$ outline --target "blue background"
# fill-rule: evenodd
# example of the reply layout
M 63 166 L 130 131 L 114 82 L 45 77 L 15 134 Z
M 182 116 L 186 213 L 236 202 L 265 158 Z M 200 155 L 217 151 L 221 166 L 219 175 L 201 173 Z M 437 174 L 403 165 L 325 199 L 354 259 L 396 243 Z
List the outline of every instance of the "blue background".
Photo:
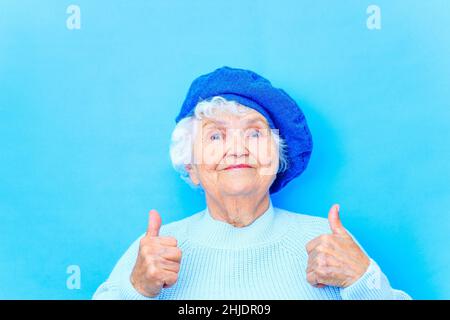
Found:
M 340 203 L 343 222 L 386 273 L 394 287 L 404 290 L 417 299 L 450 299 L 449 251 L 450 175 L 450 0 L 259 1 L 250 0 L 140 1 L 31 1 L 1 0 L 0 8 L 0 299 L 89 299 L 133 240 L 145 231 L 149 209 L 156 208 L 162 214 L 163 224 L 178 220 L 204 208 L 204 199 L 181 180 L 171 166 L 168 149 L 175 118 L 190 84 L 195 77 L 224 65 L 251 69 L 265 76 L 296 99 L 305 113 L 314 138 L 315 148 L 307 171 L 272 198 L 275 205 L 293 211 L 325 217 L 333 203 Z M 381 7 L 382 30 L 369 30 L 366 26 L 367 8 L 372 3 Z M 81 271 L 81 290 L 66 289 L 66 267 L 79 264 Z M 66 29 L 67 8 L 72 3 L 81 7 L 81 30 Z

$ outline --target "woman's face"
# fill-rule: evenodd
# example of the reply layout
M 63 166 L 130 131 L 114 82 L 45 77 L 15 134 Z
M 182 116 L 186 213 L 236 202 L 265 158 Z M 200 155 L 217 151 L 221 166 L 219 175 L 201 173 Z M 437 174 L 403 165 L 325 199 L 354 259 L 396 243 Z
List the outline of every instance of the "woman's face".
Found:
M 208 118 L 195 121 L 196 131 L 193 150 L 194 164 L 188 169 L 192 180 L 195 184 L 200 184 L 206 192 L 217 196 L 224 195 L 247 195 L 253 193 L 266 193 L 276 177 L 279 163 L 279 156 L 278 149 L 266 120 L 260 113 L 248 107 L 248 113 L 237 115 L 226 113 L 218 114 L 214 119 Z

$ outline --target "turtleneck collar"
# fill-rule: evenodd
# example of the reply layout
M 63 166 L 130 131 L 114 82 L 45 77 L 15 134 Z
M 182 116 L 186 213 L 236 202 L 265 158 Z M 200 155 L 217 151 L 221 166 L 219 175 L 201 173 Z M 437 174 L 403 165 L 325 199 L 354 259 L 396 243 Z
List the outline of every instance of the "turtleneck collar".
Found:
M 250 224 L 243 227 L 236 227 L 226 222 L 218 220 L 212 217 L 207 206 L 201 213 L 198 220 L 191 226 L 189 239 L 201 245 L 219 248 L 235 248 L 252 246 L 272 241 L 278 234 L 275 230 L 274 225 L 276 214 L 272 202 L 269 197 L 269 205 L 266 211 Z

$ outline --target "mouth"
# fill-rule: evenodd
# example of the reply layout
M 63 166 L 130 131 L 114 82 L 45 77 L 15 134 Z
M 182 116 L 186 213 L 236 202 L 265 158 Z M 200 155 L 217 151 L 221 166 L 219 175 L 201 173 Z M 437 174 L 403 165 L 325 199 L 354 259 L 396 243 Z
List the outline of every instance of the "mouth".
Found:
M 239 164 L 237 165 L 232 165 L 225 168 L 224 170 L 238 169 L 243 168 L 252 168 L 251 166 L 244 164 Z

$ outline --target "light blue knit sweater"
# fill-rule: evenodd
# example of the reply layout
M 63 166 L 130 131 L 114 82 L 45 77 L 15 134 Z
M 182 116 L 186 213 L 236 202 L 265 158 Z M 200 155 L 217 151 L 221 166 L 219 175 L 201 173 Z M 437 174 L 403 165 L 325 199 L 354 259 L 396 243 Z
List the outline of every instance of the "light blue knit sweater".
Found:
M 306 281 L 306 270 L 308 258 L 305 247 L 307 242 L 322 234 L 331 233 L 327 219 L 299 214 L 274 207 L 270 201 L 268 210 L 251 224 L 245 227 L 239 228 L 213 218 L 210 214 L 208 208 L 184 219 L 164 225 L 160 228 L 160 235 L 169 235 L 175 237 L 182 252 L 181 266 L 177 282 L 174 286 L 162 289 L 157 297 L 149 298 L 137 293 L 130 281 L 130 276 L 137 257 L 140 238 L 136 240 L 119 260 L 109 277 L 95 292 L 93 299 L 252 299 L 410 299 L 409 295 L 401 291 L 393 289 L 375 261 L 371 259 L 370 266 L 364 275 L 349 287 L 343 288 L 327 286 L 323 288 L 315 288 Z

